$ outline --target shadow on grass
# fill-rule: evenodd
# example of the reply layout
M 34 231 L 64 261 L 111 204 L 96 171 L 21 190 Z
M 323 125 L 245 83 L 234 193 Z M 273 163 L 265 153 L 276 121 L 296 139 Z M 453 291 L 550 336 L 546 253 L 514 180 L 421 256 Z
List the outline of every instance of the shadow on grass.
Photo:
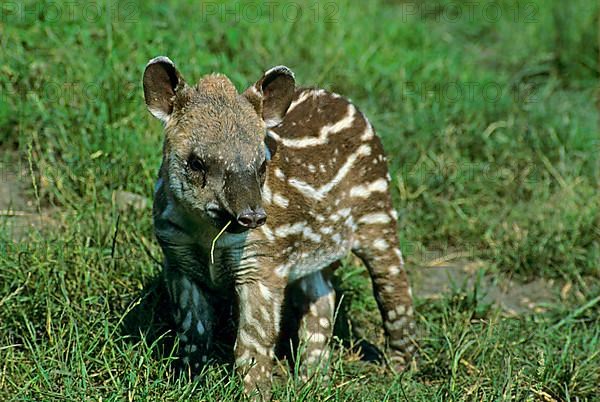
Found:
M 149 345 L 156 343 L 156 345 L 153 349 L 153 354 L 158 358 L 164 358 L 172 354 L 175 343 L 174 323 L 172 317 L 172 310 L 169 302 L 168 295 L 161 276 L 157 276 L 150 281 L 144 288 L 136 299 L 140 301 L 126 314 L 122 324 L 121 333 L 131 343 L 137 343 L 143 340 Z
M 160 275 L 151 280 L 140 293 L 138 297 L 139 301 L 126 315 L 123 321 L 121 334 L 131 343 L 137 343 L 143 340 L 149 345 L 156 344 L 153 348 L 153 354 L 157 359 L 161 359 L 176 355 L 176 328 L 173 318 L 173 311 L 166 288 Z M 384 360 L 381 350 L 373 344 L 363 339 L 353 330 L 352 319 L 350 313 L 350 303 L 344 302 L 341 290 L 336 287 L 337 299 L 336 303 L 338 307 L 334 329 L 334 337 L 340 340 L 342 346 L 360 355 L 362 361 L 373 363 L 382 364 Z M 233 363 L 233 346 L 235 342 L 236 325 L 232 306 L 226 303 L 221 306 L 217 306 L 219 321 L 216 327 L 214 349 L 212 359 L 215 363 L 229 365 Z M 276 356 L 280 359 L 285 359 L 293 368 L 298 344 L 298 335 L 300 311 L 287 302 L 283 306 L 281 335 L 276 348 Z M 286 301 L 292 297 L 297 290 L 290 287 L 286 292 Z
M 136 343 L 142 340 L 149 345 L 155 344 L 153 351 L 154 356 L 159 359 L 177 355 L 176 335 L 177 329 L 173 318 L 174 312 L 168 293 L 161 275 L 158 275 L 149 282 L 140 293 L 138 297 L 139 301 L 126 315 L 122 325 L 122 333 L 130 343 Z M 231 364 L 233 360 L 233 347 L 235 339 L 235 324 L 233 323 L 230 305 L 220 304 L 214 308 L 219 321 L 215 329 L 212 361 L 218 364 Z M 176 363 L 175 368 L 179 368 Z

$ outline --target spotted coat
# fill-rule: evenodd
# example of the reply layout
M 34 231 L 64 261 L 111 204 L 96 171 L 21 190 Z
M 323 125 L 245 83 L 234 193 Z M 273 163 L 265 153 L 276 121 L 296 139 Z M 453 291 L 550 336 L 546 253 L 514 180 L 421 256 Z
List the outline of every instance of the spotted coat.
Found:
M 293 73 L 283 66 L 272 69 L 240 96 L 226 77 L 218 75 L 207 76 L 195 87 L 187 86 L 170 60 L 161 56 L 149 62 L 144 77 L 146 102 L 151 112 L 165 123 L 166 134 L 163 161 L 155 191 L 154 216 L 156 234 L 165 254 L 164 273 L 178 327 L 183 362 L 198 370 L 210 357 L 218 318 L 215 306 L 233 300 L 237 330 L 234 352 L 236 365 L 248 391 L 268 399 L 275 347 L 281 332 L 282 313 L 291 287 L 301 295 L 299 333 L 306 376 L 327 362 L 329 342 L 332 336 L 335 295 L 330 279 L 332 269 L 340 259 L 352 252 L 363 260 L 372 279 L 375 297 L 382 316 L 391 361 L 397 369 L 407 366 L 415 351 L 412 298 L 397 237 L 397 215 L 390 198 L 390 178 L 381 142 L 367 118 L 348 99 L 321 89 L 295 88 Z M 213 240 L 227 221 L 234 222 L 216 241 L 212 250 Z

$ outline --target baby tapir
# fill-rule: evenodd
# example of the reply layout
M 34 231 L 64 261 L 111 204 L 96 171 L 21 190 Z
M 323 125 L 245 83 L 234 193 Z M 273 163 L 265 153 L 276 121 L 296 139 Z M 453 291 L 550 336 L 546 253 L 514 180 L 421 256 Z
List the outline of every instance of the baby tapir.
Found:
M 347 99 L 324 90 L 296 88 L 294 74 L 285 66 L 269 69 L 256 83 L 240 95 L 226 76 L 218 74 L 206 75 L 194 86 L 185 82 L 172 61 L 165 56 L 149 60 L 143 78 L 145 101 L 150 112 L 164 123 L 165 133 L 162 164 L 155 189 L 154 214 L 155 233 L 164 253 L 164 276 L 174 310 L 183 363 L 197 370 L 210 357 L 217 320 L 216 313 L 224 303 L 232 303 L 237 327 L 234 351 L 236 366 L 243 379 L 248 395 L 257 390 L 265 399 L 270 395 L 274 348 L 280 334 L 280 322 L 288 288 L 293 286 L 302 297 L 298 336 L 303 343 L 301 358 L 305 367 L 313 367 L 326 360 L 333 327 L 334 293 L 330 280 L 331 267 L 350 252 L 361 258 L 370 273 L 376 300 L 382 316 L 391 360 L 396 368 L 404 368 L 415 352 L 412 298 L 397 237 L 397 216 L 390 197 L 390 179 L 381 143 L 366 117 Z

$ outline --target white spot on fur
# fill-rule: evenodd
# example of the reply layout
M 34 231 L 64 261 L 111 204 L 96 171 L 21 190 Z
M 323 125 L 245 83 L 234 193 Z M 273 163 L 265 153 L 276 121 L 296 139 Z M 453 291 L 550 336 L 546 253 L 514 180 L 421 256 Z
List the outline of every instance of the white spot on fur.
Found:
M 326 235 L 328 235 L 332 233 L 333 232 L 333 228 L 329 226 L 325 226 L 320 228 L 320 232 Z
M 184 320 L 182 324 L 182 328 L 184 331 L 188 331 L 190 329 L 192 320 L 192 312 L 190 311 L 188 311 Z
M 306 223 L 304 220 L 303 222 L 299 222 L 292 224 L 288 224 L 280 226 L 275 229 L 275 235 L 278 237 L 286 237 L 288 236 L 302 233 L 305 227 Z
M 281 195 L 276 193 L 277 194 L 274 194 L 272 199 L 274 204 L 279 206 L 283 208 L 287 208 L 289 204 L 289 200 Z
M 205 328 L 202 322 L 200 321 L 199 320 L 196 326 L 196 329 L 199 335 L 203 335 L 205 332 Z
M 373 214 L 368 214 L 361 217 L 358 221 L 358 223 L 363 224 L 385 224 L 390 223 L 391 219 L 389 215 L 385 213 L 371 213 Z
M 279 179 L 281 180 L 285 180 L 285 175 L 281 169 L 280 168 L 276 168 L 274 171 L 275 176 Z
M 283 145 L 292 148 L 302 148 L 326 144 L 328 141 L 328 136 L 331 134 L 335 134 L 352 126 L 354 122 L 356 113 L 356 109 L 353 104 L 348 104 L 346 115 L 340 120 L 334 123 L 323 126 L 320 131 L 318 137 L 308 137 L 296 139 L 281 138 Z M 288 114 L 290 109 L 288 107 Z
M 368 198 L 372 193 L 377 192 L 383 192 L 387 191 L 388 187 L 387 181 L 385 179 L 381 178 L 369 184 L 365 185 L 358 185 L 354 187 L 350 190 L 350 197 Z
M 274 240 L 274 236 L 272 231 L 271 230 L 267 225 L 263 225 L 261 228 L 261 230 L 262 232 L 269 241 L 273 241 Z
M 329 218 L 331 221 L 336 222 L 340 220 L 341 219 L 346 218 L 350 216 L 351 210 L 350 208 L 344 208 L 331 215 Z
M 272 294 L 268 287 L 263 284 L 264 283 L 259 283 L 258 285 L 260 293 L 265 300 L 270 300 L 272 296 Z
M 309 338 L 311 342 L 319 343 L 323 343 L 326 342 L 327 338 L 324 334 L 318 333 L 313 333 L 309 335 Z
M 185 308 L 189 302 L 189 290 L 184 288 L 183 290 L 182 288 L 182 292 L 179 299 L 179 303 L 181 307 Z
M 200 295 L 197 287 L 196 286 L 192 286 L 192 296 L 193 302 L 195 306 L 198 306 L 200 302 Z
M 266 204 L 271 204 L 272 200 L 272 193 L 268 184 L 268 182 L 265 182 L 263 186 L 262 192 L 262 196 L 263 200 Z
M 281 311 L 281 306 L 277 301 L 273 301 L 273 319 L 272 323 L 275 329 L 275 330 L 279 330 Z M 274 351 L 272 348 L 269 352 L 269 356 L 274 356 Z
M 368 156 L 371 152 L 371 147 L 365 144 L 363 144 L 358 148 L 356 152 L 350 155 L 344 164 L 339 170 L 334 178 L 329 182 L 317 189 L 316 189 L 307 183 L 295 178 L 289 179 L 289 184 L 306 197 L 321 200 L 338 184 L 348 175 L 357 159 L 362 156 Z
M 337 233 L 332 236 L 332 240 L 337 244 L 341 244 L 341 235 L 338 233 Z
M 245 350 L 244 353 L 235 360 L 235 364 L 238 366 L 245 364 L 250 360 L 250 352 L 247 350 Z
M 368 120 L 367 122 L 367 126 L 360 138 L 362 141 L 366 141 L 371 140 L 374 136 L 374 131 L 372 126 Z
M 348 227 L 354 231 L 357 229 L 357 225 L 354 222 L 354 220 L 352 216 L 350 216 L 344 221 L 344 225 Z
M 380 239 L 376 239 L 373 243 L 374 248 L 380 251 L 384 251 L 388 249 L 389 247 L 389 245 L 386 240 L 379 238 Z
M 275 270 L 276 275 L 281 278 L 284 278 L 288 276 L 290 269 L 293 265 L 293 263 L 287 262 L 278 266 Z
M 388 293 L 394 293 L 395 291 L 395 287 L 392 285 L 388 285 L 390 284 L 383 286 L 383 292 Z
M 269 312 L 265 306 L 260 306 L 259 310 L 260 310 L 262 317 L 265 322 L 269 322 L 270 320 L 270 316 Z
M 255 349 L 259 354 L 266 355 L 268 354 L 268 349 L 263 346 L 254 338 L 244 330 L 243 329 L 239 331 L 239 338 L 247 347 L 251 347 Z
M 402 317 L 397 320 L 393 322 L 386 321 L 384 324 L 388 330 L 393 331 L 395 331 L 405 327 L 407 321 L 405 317 Z
M 303 231 L 303 236 L 308 239 L 312 241 L 317 243 L 321 241 L 321 236 L 313 231 L 310 227 L 305 227 Z
M 289 113 L 299 105 L 306 101 L 310 95 L 314 94 L 312 90 L 306 90 L 295 100 L 291 103 L 287 111 L 287 113 Z

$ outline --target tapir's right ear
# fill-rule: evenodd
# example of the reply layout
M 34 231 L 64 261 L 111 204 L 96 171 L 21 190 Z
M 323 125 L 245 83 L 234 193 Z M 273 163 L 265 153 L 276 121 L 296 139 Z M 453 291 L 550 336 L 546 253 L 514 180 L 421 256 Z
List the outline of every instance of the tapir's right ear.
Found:
M 173 107 L 177 91 L 185 86 L 185 83 L 174 64 L 168 57 L 160 56 L 150 60 L 146 65 L 143 77 L 143 86 L 146 105 L 151 114 L 166 124 L 168 121 L 173 111 Z

